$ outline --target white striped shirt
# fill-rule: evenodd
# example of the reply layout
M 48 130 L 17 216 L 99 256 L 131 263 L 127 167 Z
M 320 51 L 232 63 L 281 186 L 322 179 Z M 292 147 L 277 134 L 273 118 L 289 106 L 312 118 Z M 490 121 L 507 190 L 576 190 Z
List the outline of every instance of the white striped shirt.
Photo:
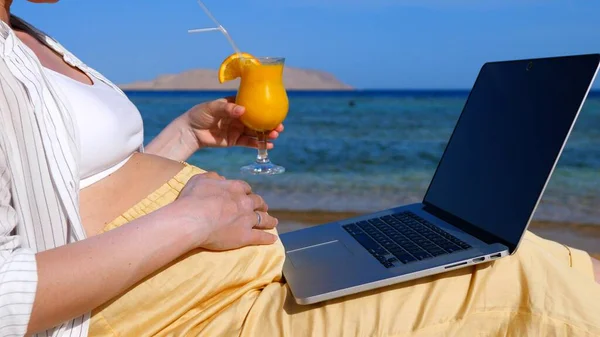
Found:
M 79 214 L 79 136 L 65 94 L 45 76 L 43 68 L 35 54 L 17 38 L 13 30 L 5 23 L 0 20 L 0 336 L 23 336 L 26 332 L 34 301 L 37 283 L 37 271 L 35 253 L 84 239 L 85 233 Z M 125 96 L 120 89 L 97 72 L 84 64 L 53 39 L 15 16 L 10 19 L 13 27 L 27 31 L 61 55 L 66 63 L 80 69 L 93 78 L 103 81 Z M 82 316 L 35 336 L 87 336 L 90 313 Z

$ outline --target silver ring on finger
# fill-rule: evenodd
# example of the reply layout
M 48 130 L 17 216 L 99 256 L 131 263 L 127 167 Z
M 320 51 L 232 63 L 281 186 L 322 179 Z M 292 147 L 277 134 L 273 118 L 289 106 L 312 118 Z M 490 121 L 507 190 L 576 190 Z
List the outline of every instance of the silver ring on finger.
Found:
M 262 219 L 262 218 L 261 214 L 257 211 L 255 211 L 255 213 L 257 216 L 257 222 L 255 226 L 256 227 L 260 226 Z

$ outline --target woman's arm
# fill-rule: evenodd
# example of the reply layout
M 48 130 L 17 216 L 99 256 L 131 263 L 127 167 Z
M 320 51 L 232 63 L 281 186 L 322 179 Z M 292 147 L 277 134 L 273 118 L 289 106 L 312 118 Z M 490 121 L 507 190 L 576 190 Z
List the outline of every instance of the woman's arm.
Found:
M 28 328 L 28 333 L 42 331 L 94 309 L 127 289 L 143 278 L 192 249 L 199 248 L 214 250 L 227 250 L 255 244 L 272 244 L 277 237 L 262 230 L 275 227 L 278 221 L 265 213 L 261 214 L 263 220 L 257 228 L 255 211 L 267 212 L 267 206 L 262 198 L 252 193 L 248 184 L 240 181 L 228 181 L 212 172 L 192 177 L 180 194 L 176 201 L 150 214 L 103 234 L 78 242 L 36 254 L 38 274 L 37 292 Z
M 224 147 L 236 145 L 239 139 L 248 141 L 249 137 L 241 137 L 244 127 L 238 118 L 246 110 L 235 104 L 233 96 L 206 102 L 196 105 L 178 117 L 165 127 L 145 148 L 146 153 L 160 156 L 177 161 L 185 161 L 194 153 L 202 147 Z
M 145 152 L 177 161 L 185 161 L 194 153 L 201 148 L 196 135 L 192 130 L 186 115 L 184 114 L 173 121 L 154 138 L 145 148 Z
M 146 276 L 195 247 L 196 231 L 191 222 L 177 215 L 177 211 L 170 209 L 177 206 L 173 204 L 165 207 L 163 211 L 153 213 L 106 233 L 71 244 L 36 254 L 38 277 L 37 291 L 28 328 L 28 334 L 44 330 L 92 310 L 128 288 Z

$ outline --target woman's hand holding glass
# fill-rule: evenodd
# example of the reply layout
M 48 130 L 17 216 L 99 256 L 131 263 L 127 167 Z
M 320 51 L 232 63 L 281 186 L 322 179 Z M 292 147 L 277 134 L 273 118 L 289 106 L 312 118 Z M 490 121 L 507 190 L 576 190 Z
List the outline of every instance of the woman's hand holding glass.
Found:
M 227 97 L 196 105 L 184 114 L 180 118 L 187 127 L 187 131 L 197 143 L 198 148 L 209 147 L 227 147 L 238 146 L 254 148 L 258 148 L 258 142 L 256 136 L 256 131 L 249 128 L 241 121 L 242 116 L 247 112 L 245 107 L 235 103 L 235 97 Z M 267 134 L 267 149 L 272 149 L 274 144 L 270 141 L 277 138 L 284 129 L 283 124 L 279 124 Z

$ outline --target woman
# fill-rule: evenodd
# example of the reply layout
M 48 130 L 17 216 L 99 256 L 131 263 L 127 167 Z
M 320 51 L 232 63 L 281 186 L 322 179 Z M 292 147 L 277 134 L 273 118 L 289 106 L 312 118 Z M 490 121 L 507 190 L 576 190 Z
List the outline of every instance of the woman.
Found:
M 224 99 L 201 104 L 179 117 L 142 150 L 142 123 L 136 108 L 117 87 L 66 51 L 60 44 L 9 13 L 12 0 L 0 0 L 0 205 L 0 335 L 79 336 L 214 335 L 426 335 L 483 333 L 509 335 L 558 334 L 583 335 L 600 334 L 600 288 L 594 281 L 594 262 L 586 253 L 528 234 L 517 255 L 489 264 L 308 307 L 295 306 L 280 274 L 284 253 L 274 229 L 278 221 L 269 215 L 267 204 L 242 181 L 231 181 L 183 163 L 192 153 L 205 146 L 256 146 L 237 119 L 244 109 Z M 282 125 L 269 135 L 275 139 L 283 129 Z

